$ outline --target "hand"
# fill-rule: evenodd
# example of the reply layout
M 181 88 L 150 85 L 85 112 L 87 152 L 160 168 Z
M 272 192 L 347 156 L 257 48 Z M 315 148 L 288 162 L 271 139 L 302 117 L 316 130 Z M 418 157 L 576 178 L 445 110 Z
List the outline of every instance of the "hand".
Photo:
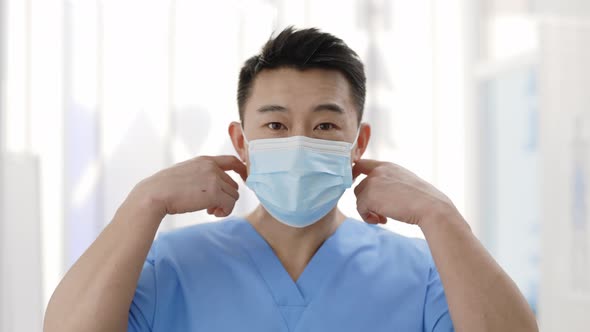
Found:
M 433 186 L 406 169 L 393 163 L 363 159 L 356 162 L 353 168 L 353 177 L 363 174 L 368 175 L 354 189 L 357 200 L 357 210 L 364 221 L 374 224 L 387 222 L 387 217 L 410 224 L 420 225 L 422 221 L 431 216 L 456 210 L 450 199 Z
M 246 165 L 234 156 L 202 156 L 182 162 L 163 170 L 140 182 L 133 190 L 128 199 L 138 199 L 149 204 L 149 208 L 154 210 L 162 218 L 167 214 L 177 214 L 197 211 L 207 209 L 208 213 L 220 217 L 228 216 L 234 208 L 235 203 L 239 197 L 238 190 L 238 185 L 225 171 L 233 170 L 245 180 L 247 176 Z

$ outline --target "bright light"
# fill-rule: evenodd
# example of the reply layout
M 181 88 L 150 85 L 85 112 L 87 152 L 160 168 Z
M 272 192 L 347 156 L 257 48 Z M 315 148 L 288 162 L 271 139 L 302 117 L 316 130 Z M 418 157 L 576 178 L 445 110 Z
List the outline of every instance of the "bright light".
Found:
M 505 15 L 492 17 L 489 24 L 490 44 L 489 56 L 494 60 L 502 60 L 512 58 L 524 54 L 528 54 L 534 51 L 538 48 L 538 38 L 537 23 L 527 15 L 515 15 Z

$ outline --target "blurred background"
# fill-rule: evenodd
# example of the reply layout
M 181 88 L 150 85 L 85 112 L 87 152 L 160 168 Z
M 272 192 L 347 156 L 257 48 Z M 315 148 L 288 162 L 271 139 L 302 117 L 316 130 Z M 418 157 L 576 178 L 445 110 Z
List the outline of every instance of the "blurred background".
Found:
M 0 331 L 40 331 L 44 308 L 59 280 L 104 227 L 134 184 L 162 168 L 197 155 L 234 154 L 226 132 L 229 121 L 237 120 L 236 91 L 239 67 L 276 31 L 288 26 L 318 27 L 345 40 L 364 60 L 369 79 L 365 119 L 375 130 L 367 157 L 397 162 L 434 184 L 454 201 L 479 238 L 518 285 L 539 318 L 542 331 L 587 331 L 590 321 L 589 153 L 590 145 L 590 0 L 231 0 L 116 0 L 0 0 Z M 204 213 L 167 217 L 161 231 L 214 219 Z M 244 185 L 234 214 L 245 214 L 256 205 L 256 197 Z M 420 230 L 391 220 L 386 227 L 410 236 L 422 237 Z M 357 217 L 354 196 L 348 191 L 339 205 L 346 213 Z

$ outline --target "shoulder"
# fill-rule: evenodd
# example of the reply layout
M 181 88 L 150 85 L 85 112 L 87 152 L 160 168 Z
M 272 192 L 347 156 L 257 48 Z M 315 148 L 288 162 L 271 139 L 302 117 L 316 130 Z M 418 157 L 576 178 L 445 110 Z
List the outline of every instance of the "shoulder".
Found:
M 180 242 L 193 241 L 197 239 L 204 240 L 212 240 L 213 238 L 226 236 L 229 230 L 237 223 L 243 220 L 239 218 L 228 218 L 218 221 L 204 222 L 167 231 L 161 232 L 156 240 L 161 241 L 169 241 Z
M 220 221 L 206 222 L 184 227 L 173 230 L 160 233 L 153 244 L 147 260 L 160 261 L 166 261 L 184 264 L 188 262 L 196 263 L 194 262 L 209 257 L 213 254 L 217 256 L 239 251 L 236 247 L 237 227 L 241 223 L 246 222 L 242 219 L 238 218 L 228 218 Z
M 430 268 L 433 264 L 431 253 L 427 243 L 424 239 L 418 238 L 408 237 L 400 234 L 381 226 L 368 224 L 362 221 L 354 220 L 355 226 L 359 229 L 359 233 L 364 233 L 369 241 L 373 243 L 375 247 L 380 253 L 380 257 L 385 260 L 394 260 L 399 267 L 399 263 L 406 263 L 412 265 L 419 265 Z

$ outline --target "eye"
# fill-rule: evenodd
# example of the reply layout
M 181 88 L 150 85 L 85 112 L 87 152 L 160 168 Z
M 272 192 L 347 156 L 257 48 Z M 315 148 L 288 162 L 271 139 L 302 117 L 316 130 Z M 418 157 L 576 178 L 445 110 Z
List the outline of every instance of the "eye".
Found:
M 321 123 L 315 128 L 321 131 L 327 131 L 331 130 L 336 129 L 336 126 L 334 124 L 330 123 Z
M 286 129 L 286 128 L 282 123 L 278 122 L 271 122 L 267 124 L 266 123 L 267 128 L 268 128 L 273 131 L 276 131 Z

